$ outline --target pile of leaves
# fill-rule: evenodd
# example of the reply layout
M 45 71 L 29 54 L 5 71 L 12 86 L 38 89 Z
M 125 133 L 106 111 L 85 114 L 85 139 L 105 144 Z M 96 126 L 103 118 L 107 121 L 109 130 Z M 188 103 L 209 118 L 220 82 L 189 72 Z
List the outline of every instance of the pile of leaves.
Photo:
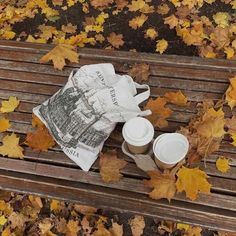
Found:
M 225 57 L 229 59 L 235 59 L 236 41 L 236 23 L 234 10 L 236 9 L 236 5 L 235 0 L 166 0 L 161 2 L 152 0 L 68 0 L 55 0 L 51 1 L 41 0 L 13 0 L 9 1 L 3 0 L 0 3 L 0 38 L 5 39 L 11 39 L 42 43 L 66 44 L 81 47 L 88 46 L 112 49 L 140 50 L 145 45 L 152 45 L 151 52 L 164 53 L 169 47 L 171 54 L 185 54 L 178 49 L 178 52 L 172 51 L 172 48 L 179 48 L 174 44 L 179 44 L 180 38 L 186 45 L 196 47 L 200 56 L 210 58 L 220 58 Z M 134 47 L 129 46 L 134 43 L 136 36 L 144 45 L 138 45 Z M 70 20 L 72 15 L 81 15 L 78 21 Z M 27 25 L 36 25 L 34 30 L 27 28 Z M 130 32 L 130 35 L 126 36 L 126 32 Z M 193 51 L 191 47 L 189 51 Z

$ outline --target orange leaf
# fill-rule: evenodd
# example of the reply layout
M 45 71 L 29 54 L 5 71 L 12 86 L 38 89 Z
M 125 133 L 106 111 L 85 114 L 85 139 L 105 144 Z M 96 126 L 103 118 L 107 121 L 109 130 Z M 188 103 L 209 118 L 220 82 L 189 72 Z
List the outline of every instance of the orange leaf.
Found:
M 39 128 L 33 133 L 27 133 L 26 140 L 25 139 L 25 144 L 32 148 L 32 149 L 40 151 L 46 151 L 50 148 L 51 148 L 55 145 L 55 141 L 54 140 L 46 128 Z
M 197 168 L 193 168 L 193 169 L 182 166 L 177 173 L 178 178 L 176 184 L 176 185 L 178 192 L 186 191 L 186 197 L 191 199 L 192 200 L 196 200 L 199 192 L 208 193 L 210 193 L 211 184 L 207 181 L 208 176 L 205 172 Z
M 111 232 L 108 231 L 102 223 L 100 223 L 99 225 L 98 223 L 97 230 L 91 235 L 94 236 L 113 236 Z
M 142 14 L 141 15 L 136 17 L 129 21 L 129 26 L 134 29 L 136 30 L 138 28 L 142 27 L 144 23 L 148 18 L 146 15 Z
M 234 77 L 230 79 L 230 84 L 226 92 L 226 100 L 228 103 L 228 104 L 232 110 L 236 105 L 236 76 L 234 76 Z
M 0 132 L 5 132 L 9 127 L 10 129 L 11 125 L 9 122 L 10 121 L 4 118 L 1 118 L 0 121 Z
M 100 163 L 99 161 L 100 169 L 100 174 L 102 178 L 103 181 L 107 183 L 117 182 L 122 176 L 119 171 L 126 166 L 127 162 L 125 160 L 119 159 L 117 158 L 117 154 L 116 150 L 110 150 L 103 154 L 102 152 L 100 155 Z
M 44 63 L 48 62 L 52 60 L 54 65 L 54 68 L 57 69 L 62 70 L 66 64 L 65 61 L 66 59 L 73 63 L 78 63 L 79 59 L 78 61 L 79 54 L 75 51 L 75 47 L 71 45 L 59 44 L 48 53 L 45 55 L 40 59 L 40 63 Z
M 150 71 L 149 66 L 150 65 L 142 63 L 144 64 L 135 64 L 135 65 L 131 67 L 133 68 L 129 70 L 128 73 L 131 77 L 135 79 L 136 82 L 141 83 L 143 81 L 147 81 L 149 77 L 150 73 Z
M 181 106 L 186 106 L 188 105 L 186 96 L 180 91 L 176 92 L 167 92 L 164 96 L 167 100 L 169 102 L 176 105 Z
M 157 99 L 149 99 L 149 100 L 144 109 L 149 109 L 152 111 L 152 115 L 148 116 L 147 117 L 148 120 L 154 125 L 160 128 L 166 127 L 168 124 L 168 123 L 165 119 L 169 117 L 172 113 L 172 110 L 168 108 L 165 107 L 165 106 L 167 102 L 165 98 L 158 97 Z
M 169 6 L 167 4 L 163 3 L 160 5 L 158 5 L 157 12 L 159 14 L 164 15 L 168 14 L 168 13 L 170 10 Z
M 117 34 L 113 32 L 108 36 L 110 37 L 107 37 L 108 42 L 113 46 L 113 47 L 118 48 L 121 46 L 123 46 L 124 42 L 123 39 L 123 35 L 121 34 Z
M 154 199 L 158 200 L 159 199 L 166 198 L 170 201 L 174 197 L 176 190 L 175 182 L 176 180 L 174 175 L 167 171 L 166 171 L 163 173 L 161 173 L 157 171 L 149 171 L 147 172 L 151 179 L 149 180 L 144 180 L 144 184 L 149 187 L 153 188 L 152 192 L 149 193 L 149 196 Z
M 228 172 L 230 168 L 229 163 L 229 159 L 228 159 L 224 157 L 219 157 L 216 162 L 216 166 L 219 171 L 223 173 L 224 173 Z
M 32 116 L 32 125 L 33 127 L 37 127 L 40 128 L 45 127 L 45 126 L 41 120 L 33 113 Z

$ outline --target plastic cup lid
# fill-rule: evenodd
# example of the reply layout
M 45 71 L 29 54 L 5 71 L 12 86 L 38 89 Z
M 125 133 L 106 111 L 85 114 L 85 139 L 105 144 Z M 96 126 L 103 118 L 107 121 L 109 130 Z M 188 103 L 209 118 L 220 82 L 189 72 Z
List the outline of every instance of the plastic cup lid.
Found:
M 162 162 L 168 164 L 175 164 L 181 160 L 185 157 L 188 151 L 189 147 L 189 143 L 187 139 L 184 135 L 177 133 L 171 133 L 173 134 L 168 134 L 164 135 L 160 138 L 155 140 L 153 148 L 153 152 L 154 152 L 156 157 Z
M 127 142 L 132 145 L 137 146 L 142 146 L 147 144 L 153 139 L 154 135 L 154 129 L 152 125 L 147 119 L 140 117 L 136 117 L 127 121 L 123 127 L 122 133 L 125 140 Z

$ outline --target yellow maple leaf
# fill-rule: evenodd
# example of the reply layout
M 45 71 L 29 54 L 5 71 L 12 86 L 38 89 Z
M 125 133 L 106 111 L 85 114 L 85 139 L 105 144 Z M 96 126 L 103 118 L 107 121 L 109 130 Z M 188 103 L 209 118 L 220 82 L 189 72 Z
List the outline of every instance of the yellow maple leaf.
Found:
M 120 169 L 124 168 L 125 167 L 127 163 L 125 160 L 117 158 L 117 154 L 116 150 L 110 150 L 103 154 L 102 152 L 100 155 L 100 160 L 99 164 L 100 168 L 100 174 L 102 178 L 103 181 L 107 183 L 111 183 L 119 181 L 119 180 L 122 176 L 120 173 Z
M 10 229 L 10 226 L 8 226 L 2 231 L 1 236 L 14 236 L 16 235 L 12 233 Z
M 225 98 L 228 103 L 228 104 L 232 110 L 236 105 L 236 76 L 234 76 L 234 77 L 230 79 L 230 84 L 226 92 L 226 96 Z
M 186 195 L 186 197 L 192 200 L 196 200 L 199 192 L 208 193 L 210 193 L 211 184 L 207 181 L 207 177 L 208 177 L 206 173 L 198 168 L 193 168 L 193 169 L 182 166 L 178 171 L 177 174 L 178 178 L 176 183 L 177 191 L 180 192 L 185 191 Z
M 80 226 L 78 221 L 74 220 L 69 220 L 67 224 L 67 234 L 65 235 L 77 236 L 78 234 L 78 232 L 81 228 L 81 226 Z
M 156 52 L 160 52 L 161 55 L 165 50 L 166 50 L 168 46 L 168 42 L 164 39 L 160 39 L 162 40 L 158 40 L 156 46 Z
M 152 112 L 152 114 L 148 116 L 147 117 L 147 118 L 153 125 L 158 127 L 161 128 L 168 126 L 168 122 L 165 119 L 169 117 L 172 113 L 172 110 L 165 106 L 167 102 L 168 101 L 164 98 L 159 97 L 156 99 L 149 99 L 144 109 L 146 110 L 150 109 Z
M 224 173 L 228 172 L 230 168 L 229 163 L 229 159 L 228 159 L 224 157 L 219 157 L 216 162 L 216 166 L 219 171 L 223 173 Z
M 9 30 L 0 32 L 1 34 L 1 38 L 9 40 L 9 39 L 13 39 L 15 37 L 16 33 L 12 31 L 7 31 Z
M 3 214 L 1 217 L 0 215 L 0 226 L 3 226 L 7 221 L 7 220 Z
M 0 108 L 0 112 L 5 113 L 13 112 L 18 106 L 20 102 L 16 97 L 12 96 L 10 96 L 8 100 L 9 101 L 2 101 L 2 107 Z
M 236 9 L 236 0 L 232 0 L 230 3 L 230 4 L 232 7 L 232 9 Z
M 136 30 L 136 29 L 141 27 L 148 18 L 146 15 L 142 14 L 141 15 L 136 17 L 129 21 L 129 26 L 134 29 Z
M 169 14 L 168 13 L 170 10 L 169 6 L 165 3 L 163 3 L 159 5 L 158 4 L 157 13 L 163 15 Z
M 158 35 L 157 31 L 153 28 L 148 28 L 145 33 L 145 38 L 149 38 L 153 40 L 158 36 Z
M 164 18 L 164 24 L 168 24 L 170 29 L 172 29 L 178 25 L 178 18 L 173 14 L 168 17 Z
M 156 200 L 164 198 L 168 199 L 170 201 L 174 196 L 176 191 L 175 180 L 176 182 L 175 176 L 171 174 L 168 172 L 161 173 L 158 171 L 149 171 L 147 172 L 151 179 L 149 180 L 144 180 L 144 184 L 149 187 L 153 188 L 153 189 L 149 194 L 149 195 L 152 199 L 156 199 Z
M 1 155 L 10 157 L 14 158 L 18 158 L 22 159 L 24 157 L 23 152 L 23 148 L 19 146 L 19 138 L 15 135 L 17 134 L 12 133 L 11 135 L 8 135 L 4 137 L 2 141 L 3 144 L 4 145 L 0 146 L 0 153 Z
M 182 223 L 177 223 L 177 229 L 182 230 L 184 229 L 186 232 L 190 227 L 190 225 Z
M 185 95 L 180 91 L 176 92 L 169 92 L 165 93 L 164 97 L 168 100 L 167 101 L 173 104 L 180 106 L 186 106 L 188 105 L 188 101 Z
M 226 47 L 224 48 L 224 52 L 226 55 L 227 59 L 230 59 L 234 57 L 234 53 L 235 53 L 234 49 L 231 47 Z
M 224 28 L 229 25 L 229 20 L 231 19 L 230 15 L 226 12 L 218 12 L 212 16 L 214 17 L 213 18 L 216 24 L 223 28 Z
M 10 121 L 4 118 L 3 118 L 1 119 L 0 120 L 0 132 L 4 132 L 9 128 L 11 127 L 10 123 L 8 122 Z
M 54 68 L 61 70 L 63 69 L 66 64 L 65 61 L 66 59 L 73 63 L 78 63 L 79 54 L 74 50 L 76 50 L 74 46 L 70 45 L 63 44 L 59 44 L 48 53 L 45 55 L 40 59 L 40 63 L 45 63 L 52 60 L 54 65 Z
M 39 43 L 43 43 L 43 44 L 47 43 L 47 40 L 43 38 L 41 38 L 35 39 L 32 35 L 28 35 L 27 40 L 26 38 L 26 42 Z
M 145 6 L 146 2 L 143 0 L 132 0 L 131 4 L 129 6 L 128 4 L 129 11 L 137 11 L 141 9 Z
M 207 110 L 202 117 L 202 120 L 196 123 L 194 127 L 197 131 L 197 133 L 206 138 L 218 138 L 222 137 L 225 133 L 224 128 L 226 121 L 224 118 L 224 113 L 222 109 L 222 108 L 217 111 L 213 108 L 211 108 Z
M 184 236 L 202 236 L 201 231 L 202 233 L 202 228 L 198 226 L 193 226 L 195 227 L 192 226 L 191 225 L 187 231 L 185 231 Z

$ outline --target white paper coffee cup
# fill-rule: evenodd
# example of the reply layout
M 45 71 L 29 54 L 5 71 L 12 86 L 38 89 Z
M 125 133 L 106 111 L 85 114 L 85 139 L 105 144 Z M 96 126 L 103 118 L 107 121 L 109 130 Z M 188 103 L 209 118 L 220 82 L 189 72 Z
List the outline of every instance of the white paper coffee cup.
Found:
M 176 165 L 179 162 L 184 159 L 189 149 L 189 144 L 188 140 L 184 135 L 177 133 L 171 133 L 169 134 L 163 134 L 157 137 L 155 140 L 153 144 L 153 152 L 155 156 L 155 161 L 158 166 L 163 169 L 169 169 Z
M 122 134 L 127 144 L 128 148 L 132 153 L 139 154 L 144 153 L 147 151 L 154 136 L 154 128 L 152 124 L 147 119 L 140 117 L 136 117 L 131 119 L 125 123 L 122 130 Z

